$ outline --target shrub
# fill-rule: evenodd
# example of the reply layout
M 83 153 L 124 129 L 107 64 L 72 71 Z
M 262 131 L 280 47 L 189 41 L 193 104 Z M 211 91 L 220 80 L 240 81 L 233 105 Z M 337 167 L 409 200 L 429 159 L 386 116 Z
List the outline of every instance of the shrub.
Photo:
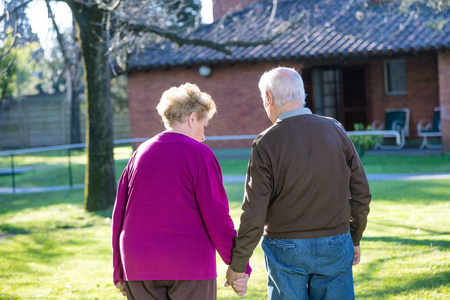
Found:
M 382 140 L 382 136 L 368 135 L 361 135 L 357 136 L 350 136 L 350 138 L 358 152 L 359 156 L 362 157 L 367 150 L 373 148 L 376 144 Z M 363 124 L 361 123 L 355 123 L 353 128 L 357 131 L 367 131 L 371 130 L 371 126 L 369 124 L 365 129 Z

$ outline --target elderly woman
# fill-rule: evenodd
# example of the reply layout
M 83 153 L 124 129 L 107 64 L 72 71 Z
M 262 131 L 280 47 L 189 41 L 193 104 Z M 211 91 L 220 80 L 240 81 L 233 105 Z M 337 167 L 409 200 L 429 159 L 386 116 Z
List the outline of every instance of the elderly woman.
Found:
M 221 168 L 211 149 L 202 143 L 205 139 L 204 131 L 216 110 L 215 103 L 208 94 L 201 92 L 196 85 L 187 83 L 178 87 L 173 87 L 165 92 L 156 108 L 167 130 L 159 134 L 142 144 L 133 154 L 120 179 L 113 215 L 112 234 L 114 278 L 114 284 L 130 299 L 216 299 L 217 290 L 216 273 L 216 249 L 226 265 L 230 263 L 232 250 L 236 233 L 232 220 L 229 214 L 228 200 L 223 186 Z M 248 275 L 243 277 L 233 283 L 233 287 L 238 295 L 246 294 Z M 250 274 L 251 270 L 248 265 L 246 273 Z

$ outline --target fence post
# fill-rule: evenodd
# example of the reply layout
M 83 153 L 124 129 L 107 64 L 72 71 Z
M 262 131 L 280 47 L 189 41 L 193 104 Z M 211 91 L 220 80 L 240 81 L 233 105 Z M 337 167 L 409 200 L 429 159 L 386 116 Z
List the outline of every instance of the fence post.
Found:
M 71 190 L 73 187 L 72 171 L 71 160 L 71 149 L 68 149 L 68 163 L 69 179 L 69 184 Z
M 14 160 L 14 156 L 15 155 L 11 154 L 11 168 L 12 182 L 12 186 L 13 192 L 15 195 L 15 175 Z

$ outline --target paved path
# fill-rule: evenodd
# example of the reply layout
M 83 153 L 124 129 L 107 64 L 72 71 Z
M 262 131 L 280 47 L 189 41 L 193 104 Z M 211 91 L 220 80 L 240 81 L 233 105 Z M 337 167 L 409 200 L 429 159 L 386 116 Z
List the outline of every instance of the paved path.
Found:
M 382 181 L 403 180 L 433 180 L 450 179 L 450 174 L 448 173 L 440 173 L 436 174 L 367 174 L 368 180 L 371 181 Z
M 382 181 L 403 180 L 433 180 L 446 179 L 450 179 L 450 173 L 444 173 L 440 174 L 367 174 L 368 180 L 371 181 Z M 245 182 L 245 176 L 240 176 L 236 175 L 234 176 L 224 176 L 224 182 Z
M 367 174 L 369 181 L 381 181 L 404 180 L 435 180 L 450 179 L 450 173 L 427 174 L 425 173 L 423 174 Z M 14 193 L 28 193 L 49 192 L 54 191 L 69 190 L 71 186 L 53 186 L 49 187 L 17 187 Z M 224 175 L 223 178 L 224 182 L 245 182 L 245 175 Z M 0 187 L 0 194 L 13 194 L 13 191 L 11 187 Z M 73 185 L 72 189 L 79 189 L 84 188 L 84 184 L 76 184 L 78 185 Z

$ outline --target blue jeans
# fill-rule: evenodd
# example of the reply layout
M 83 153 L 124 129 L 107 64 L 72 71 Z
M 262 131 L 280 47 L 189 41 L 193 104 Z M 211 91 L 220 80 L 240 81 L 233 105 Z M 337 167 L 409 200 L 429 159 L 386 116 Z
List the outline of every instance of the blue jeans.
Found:
M 334 299 L 339 300 L 354 299 L 354 292 L 352 268 L 354 249 L 350 233 L 346 233 L 338 236 L 308 239 L 274 239 L 264 238 L 262 244 L 265 255 L 265 262 L 268 275 L 268 300 L 274 300 L 281 299 L 285 300 L 322 299 Z

